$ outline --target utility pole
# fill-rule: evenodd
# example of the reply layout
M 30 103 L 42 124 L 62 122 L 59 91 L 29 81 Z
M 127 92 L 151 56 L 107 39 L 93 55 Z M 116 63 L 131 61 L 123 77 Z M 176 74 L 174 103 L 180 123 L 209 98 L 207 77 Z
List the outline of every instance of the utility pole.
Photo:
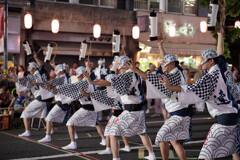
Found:
M 7 73 L 8 67 L 8 41 L 7 43 L 8 39 L 8 0 L 4 0 L 4 10 L 5 8 L 4 17 L 4 72 Z

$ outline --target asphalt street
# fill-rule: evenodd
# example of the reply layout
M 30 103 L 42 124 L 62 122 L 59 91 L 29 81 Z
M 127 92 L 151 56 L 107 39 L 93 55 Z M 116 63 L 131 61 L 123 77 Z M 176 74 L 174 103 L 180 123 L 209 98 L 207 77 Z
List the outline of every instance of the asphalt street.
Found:
M 56 124 L 55 130 L 52 143 L 48 144 L 41 144 L 36 141 L 44 136 L 44 129 L 42 128 L 39 130 L 33 130 L 31 137 L 27 138 L 21 138 L 16 136 L 23 131 L 23 128 L 21 127 L 17 129 L 6 130 L 0 132 L 0 150 L 1 160 L 10 159 L 25 159 L 23 160 L 32 159 L 30 160 L 39 159 L 51 159 L 62 160 L 60 159 L 69 160 L 81 159 L 92 160 L 112 160 L 111 155 L 102 155 L 96 154 L 102 150 L 106 147 L 99 145 L 100 138 L 96 132 L 95 128 L 88 127 L 78 128 L 77 132 L 79 137 L 77 141 L 78 145 L 78 149 L 75 151 L 66 151 L 61 149 L 61 147 L 69 143 L 69 139 L 66 127 L 61 124 Z M 199 153 L 202 145 L 210 127 L 213 121 L 205 111 L 204 113 L 198 113 L 193 116 L 192 123 L 192 136 L 190 140 L 183 143 L 186 150 L 187 159 L 197 159 Z M 147 156 L 147 152 L 143 146 L 138 136 L 130 137 L 129 141 L 131 148 L 131 152 L 127 152 L 121 151 L 120 153 L 121 159 L 125 160 L 132 160 L 143 159 L 144 156 Z M 146 117 L 147 131 L 153 143 L 154 142 L 157 132 L 163 123 L 161 116 L 153 117 L 153 114 L 148 114 Z M 158 159 L 161 159 L 160 154 L 159 147 L 154 144 L 154 150 Z M 172 150 L 170 153 L 170 159 L 178 159 Z M 123 147 L 123 143 L 121 142 L 121 147 Z

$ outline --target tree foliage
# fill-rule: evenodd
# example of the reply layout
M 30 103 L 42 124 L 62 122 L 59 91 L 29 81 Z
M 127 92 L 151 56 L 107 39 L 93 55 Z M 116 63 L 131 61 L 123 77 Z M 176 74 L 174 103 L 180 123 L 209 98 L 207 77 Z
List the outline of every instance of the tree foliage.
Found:
M 237 29 L 233 27 L 236 20 L 240 20 L 240 0 L 224 0 L 225 1 L 225 13 L 217 13 L 219 14 L 217 15 L 223 14 L 223 15 L 225 14 L 226 20 L 226 24 L 231 25 L 229 26 L 224 25 L 224 30 L 225 34 L 224 41 L 224 53 L 225 57 L 229 59 L 231 58 L 231 54 L 229 46 L 232 46 L 230 45 L 235 43 L 235 42 L 240 40 L 240 29 Z M 199 4 L 203 6 L 208 7 L 210 2 L 210 0 L 199 0 L 200 3 Z M 215 37 L 217 30 L 218 32 L 220 27 L 219 24 L 220 24 L 219 21 L 221 20 L 218 15 L 218 22 L 215 31 L 213 31 L 214 37 Z M 224 1 L 223 0 L 219 0 L 219 2 L 222 1 Z M 221 9 L 219 9 L 219 12 L 221 12 Z

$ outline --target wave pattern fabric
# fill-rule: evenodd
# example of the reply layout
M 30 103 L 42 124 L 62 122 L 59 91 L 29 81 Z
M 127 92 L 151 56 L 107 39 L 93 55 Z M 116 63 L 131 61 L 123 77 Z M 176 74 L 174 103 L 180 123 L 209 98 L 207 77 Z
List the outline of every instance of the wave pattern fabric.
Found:
M 65 117 L 67 113 L 67 111 L 64 111 L 60 108 L 62 107 L 60 107 L 56 104 L 50 111 L 45 119 L 47 121 L 59 123 L 63 123 Z
M 66 125 L 69 126 L 80 126 L 78 127 L 85 126 L 94 127 L 96 126 L 97 116 L 97 112 L 87 110 L 83 108 L 80 108 L 79 110 L 75 112 L 69 120 L 68 120 Z
M 129 137 L 146 133 L 145 116 L 145 115 L 144 111 L 137 111 L 131 112 L 124 110 L 118 117 L 112 116 L 111 119 L 109 121 L 105 130 L 105 135 L 108 136 L 106 135 L 122 136 Z
M 190 117 L 187 116 L 185 117 L 178 116 L 174 115 L 175 116 L 171 116 L 163 125 L 158 132 L 156 137 L 155 144 L 158 145 L 159 145 L 160 142 L 165 141 L 183 140 L 189 139 L 190 138 L 189 131 L 190 121 Z
M 207 137 L 201 150 L 198 158 L 201 159 L 205 159 L 209 160 L 217 158 L 221 158 L 229 156 L 233 154 L 236 149 L 236 126 L 226 126 L 219 124 L 214 123 L 211 127 Z
M 47 113 L 47 109 L 46 102 L 42 102 L 37 100 L 33 100 L 33 101 L 29 103 L 29 104 L 24 110 L 21 115 L 21 118 L 31 118 L 35 117 L 40 118 L 45 118 Z

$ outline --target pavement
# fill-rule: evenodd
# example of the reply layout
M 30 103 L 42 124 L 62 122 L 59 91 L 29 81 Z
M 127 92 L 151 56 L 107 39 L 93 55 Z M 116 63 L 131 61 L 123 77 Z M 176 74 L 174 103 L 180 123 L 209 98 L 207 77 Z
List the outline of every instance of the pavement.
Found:
M 39 130 L 33 130 L 31 137 L 27 138 L 22 138 L 17 136 L 18 134 L 23 132 L 23 128 L 13 129 L 2 131 L 0 133 L 0 159 L 3 160 L 9 159 L 24 160 L 46 159 L 57 160 L 76 160 L 74 159 L 83 160 L 111 160 L 113 156 L 109 155 L 97 155 L 98 152 L 105 149 L 105 147 L 100 145 L 100 138 L 96 132 L 96 128 L 86 127 L 79 127 L 77 131 L 79 139 L 77 141 L 78 147 L 76 151 L 66 151 L 61 149 L 61 147 L 69 143 L 70 141 L 68 136 L 66 127 L 61 124 L 56 124 L 55 131 L 53 136 L 53 140 L 51 144 L 41 144 L 36 141 L 40 139 L 45 135 L 43 127 Z M 198 113 L 193 116 L 192 125 L 192 138 L 188 141 L 184 143 L 184 147 L 186 151 L 187 159 L 197 159 L 199 153 L 202 145 L 207 135 L 209 129 L 213 122 L 212 118 L 205 112 L 201 113 Z M 126 160 L 132 160 L 143 159 L 144 156 L 147 156 L 147 151 L 143 146 L 138 135 L 129 139 L 129 143 L 131 147 L 131 152 L 127 152 L 121 151 L 120 154 L 121 159 Z M 162 118 L 159 116 L 155 117 L 151 116 L 154 114 L 147 114 L 146 118 L 147 132 L 153 143 L 157 133 L 163 122 Z M 159 147 L 154 145 L 154 150 L 157 157 L 161 159 Z M 175 153 L 171 149 L 170 154 L 170 159 L 178 159 Z M 121 147 L 123 147 L 123 143 L 121 142 Z

